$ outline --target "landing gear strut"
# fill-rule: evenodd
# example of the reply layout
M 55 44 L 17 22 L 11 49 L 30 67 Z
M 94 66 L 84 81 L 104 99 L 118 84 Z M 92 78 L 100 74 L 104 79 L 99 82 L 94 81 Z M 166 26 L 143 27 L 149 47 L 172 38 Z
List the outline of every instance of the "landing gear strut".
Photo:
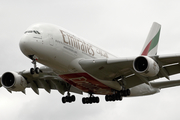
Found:
M 99 101 L 99 97 L 95 97 L 91 94 L 90 93 L 90 97 L 82 98 L 82 103 L 85 104 L 99 103 L 100 99 Z
M 33 59 L 32 64 L 34 64 L 34 68 L 32 68 L 31 67 L 30 72 L 33 76 L 34 73 L 39 74 L 40 70 L 37 66 L 36 63 L 38 59 L 36 56 L 33 56 L 32 59 Z
M 75 96 L 73 94 L 71 97 L 69 92 L 68 91 L 68 95 L 64 97 L 62 97 L 62 102 L 64 103 L 69 102 L 70 103 L 75 101 Z

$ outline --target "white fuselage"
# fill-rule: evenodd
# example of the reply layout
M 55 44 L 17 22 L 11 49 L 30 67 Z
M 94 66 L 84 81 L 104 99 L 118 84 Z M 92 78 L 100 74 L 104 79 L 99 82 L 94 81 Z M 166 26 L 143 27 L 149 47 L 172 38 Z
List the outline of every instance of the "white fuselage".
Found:
M 34 55 L 36 56 L 38 60 L 36 61 L 51 68 L 62 78 L 67 82 L 71 84 L 85 92 L 91 92 L 95 94 L 112 94 L 112 89 L 119 90 L 121 90 L 121 86 L 115 81 L 109 81 L 99 80 L 90 75 L 83 70 L 79 64 L 79 60 L 83 59 L 112 58 L 116 58 L 116 57 L 109 53 L 93 45 L 71 33 L 64 29 L 54 25 L 48 24 L 37 24 L 28 28 L 25 33 L 22 37 L 20 41 L 20 48 L 23 53 L 28 57 L 30 58 L 30 56 Z M 137 96 L 151 94 L 158 92 L 158 90 L 154 89 L 152 87 L 143 84 L 138 86 L 131 89 L 131 96 Z
M 73 60 L 81 58 L 81 59 L 85 59 L 106 58 L 114 58 L 116 57 L 99 48 L 87 42 L 71 33 L 64 30 L 63 29 L 53 25 L 49 24 L 39 24 L 28 28 L 27 31 L 37 31 L 41 34 L 37 34 L 33 32 L 25 32 L 25 33 L 21 39 L 20 43 L 20 47 L 22 51 L 26 56 L 31 55 L 36 55 L 38 58 L 38 62 L 51 67 L 55 69 L 57 68 L 58 70 L 62 71 L 66 69 L 65 71 L 69 71 L 68 68 L 69 65 Z

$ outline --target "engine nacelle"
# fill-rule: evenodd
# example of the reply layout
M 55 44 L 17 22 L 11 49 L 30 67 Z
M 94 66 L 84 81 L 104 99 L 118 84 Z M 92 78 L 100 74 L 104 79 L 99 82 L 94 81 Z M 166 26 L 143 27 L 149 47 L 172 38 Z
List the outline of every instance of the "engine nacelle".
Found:
M 153 77 L 157 75 L 159 71 L 159 65 L 151 58 L 147 56 L 140 56 L 136 58 L 133 63 L 133 67 L 136 72 L 143 76 L 148 77 Z
M 27 86 L 27 82 L 24 78 L 24 77 L 15 72 L 7 72 L 3 74 L 1 80 L 1 82 L 2 86 L 9 90 L 14 91 L 21 91 L 25 90 L 26 86 Z

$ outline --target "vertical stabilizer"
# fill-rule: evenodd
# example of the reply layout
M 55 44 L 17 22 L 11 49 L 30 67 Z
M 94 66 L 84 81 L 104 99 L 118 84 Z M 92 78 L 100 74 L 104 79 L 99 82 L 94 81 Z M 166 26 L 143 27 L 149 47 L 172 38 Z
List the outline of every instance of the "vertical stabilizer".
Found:
M 141 55 L 150 56 L 156 55 L 157 53 L 159 39 L 161 27 L 161 25 L 155 22 L 154 22 L 151 28 L 145 43 L 142 50 Z

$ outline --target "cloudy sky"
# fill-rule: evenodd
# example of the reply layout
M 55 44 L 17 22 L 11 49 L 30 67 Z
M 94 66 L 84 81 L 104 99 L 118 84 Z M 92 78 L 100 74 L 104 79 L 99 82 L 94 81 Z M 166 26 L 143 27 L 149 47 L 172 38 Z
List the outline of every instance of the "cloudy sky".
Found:
M 135 56 L 139 54 L 152 24 L 155 21 L 162 25 L 158 54 L 163 54 L 180 53 L 180 0 L 175 0 L 171 1 L 167 0 L 135 0 L 71 0 L 56 0 L 52 1 L 48 0 L 41 0 L 37 1 L 33 0 L 7 0 L 1 0 L 0 5 L 0 39 L 1 57 L 0 62 L 1 64 L 0 75 L 7 71 L 20 71 L 32 67 L 31 61 L 22 54 L 19 48 L 19 41 L 25 30 L 32 24 L 41 22 L 46 23 L 52 23 L 63 27 L 101 47 L 114 54 L 121 57 Z M 164 89 L 158 94 L 144 97 L 124 98 L 122 102 L 110 102 L 106 103 L 103 96 L 99 96 L 101 100 L 100 104 L 86 105 L 82 105 L 81 100 L 82 96 L 76 95 L 77 99 L 75 103 L 67 104 L 62 104 L 61 99 L 62 95 L 57 91 L 51 91 L 51 95 L 44 90 L 40 90 L 40 95 L 36 95 L 30 88 L 26 90 L 27 94 L 25 95 L 20 92 L 14 92 L 11 94 L 3 88 L 0 88 L 0 118 L 3 120 L 37 120 L 41 119 L 46 120 L 60 120 L 58 119 L 67 120 L 92 120 L 126 119 L 133 119 L 160 120 L 169 119 L 176 120 L 180 118 L 179 114 L 180 108 L 180 87 L 176 87 L 172 88 Z M 171 79 L 179 79 L 180 75 L 172 76 Z

